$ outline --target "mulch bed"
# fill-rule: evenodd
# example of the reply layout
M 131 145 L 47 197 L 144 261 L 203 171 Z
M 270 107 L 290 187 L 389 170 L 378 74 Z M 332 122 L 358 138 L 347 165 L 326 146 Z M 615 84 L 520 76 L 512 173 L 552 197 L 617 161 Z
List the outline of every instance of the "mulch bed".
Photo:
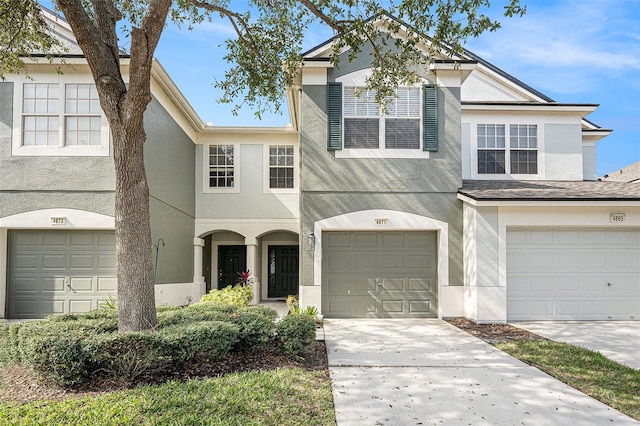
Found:
M 466 318 L 454 318 L 446 320 L 451 324 L 474 336 L 492 344 L 512 341 L 517 340 L 546 340 L 545 338 L 525 330 L 506 324 L 478 324 Z

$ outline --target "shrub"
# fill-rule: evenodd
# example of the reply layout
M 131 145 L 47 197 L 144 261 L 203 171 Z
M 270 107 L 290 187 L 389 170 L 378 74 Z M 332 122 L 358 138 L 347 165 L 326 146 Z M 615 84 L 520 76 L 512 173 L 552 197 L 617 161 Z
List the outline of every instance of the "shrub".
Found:
M 253 299 L 253 289 L 249 286 L 228 286 L 221 290 L 214 289 L 200 298 L 200 302 L 214 302 L 237 306 L 246 306 Z
M 143 332 L 120 332 L 122 333 L 97 334 L 90 337 L 84 342 L 83 351 L 89 365 L 90 373 L 101 372 L 129 383 L 146 374 L 161 371 L 170 365 L 171 357 L 167 355 L 164 343 L 161 337 L 155 333 Z
M 5 322 L 0 322 L 0 367 L 13 361 L 14 346 L 11 339 L 10 330 L 10 325 Z
M 284 317 L 277 325 L 277 334 L 281 344 L 281 350 L 287 354 L 297 356 L 301 354 L 307 349 L 311 347 L 315 341 L 316 335 L 314 319 L 304 314 L 294 314 Z
M 236 312 L 251 312 L 256 313 L 262 315 L 266 318 L 274 322 L 278 318 L 278 314 L 276 310 L 263 305 L 256 305 L 254 306 L 250 306 L 238 308 Z
M 171 310 L 167 310 L 162 312 L 158 312 L 158 328 L 160 329 L 180 324 L 204 321 L 228 321 L 230 315 L 234 314 L 239 308 L 231 305 L 222 305 L 218 303 L 208 303 L 200 303 L 184 307 L 175 308 Z
M 275 328 L 274 320 L 267 317 L 264 312 L 252 309 L 240 311 L 230 317 L 230 320 L 239 327 L 239 334 L 238 341 L 233 348 L 238 351 L 255 351 L 261 349 L 268 343 Z
M 19 338 L 18 342 L 21 361 L 30 366 L 41 379 L 59 386 L 71 386 L 83 382 L 89 374 L 87 357 L 83 350 L 83 341 L 91 334 L 86 330 L 70 327 L 66 327 L 43 322 L 46 326 L 21 327 L 18 334 Z
M 224 357 L 238 341 L 239 331 L 239 326 L 232 324 L 219 321 L 203 321 L 195 323 L 165 328 L 157 332 L 158 336 L 162 339 L 166 354 L 171 356 L 175 360 L 179 362 L 183 362 L 191 360 L 197 357 L 205 357 L 215 359 L 219 359 Z

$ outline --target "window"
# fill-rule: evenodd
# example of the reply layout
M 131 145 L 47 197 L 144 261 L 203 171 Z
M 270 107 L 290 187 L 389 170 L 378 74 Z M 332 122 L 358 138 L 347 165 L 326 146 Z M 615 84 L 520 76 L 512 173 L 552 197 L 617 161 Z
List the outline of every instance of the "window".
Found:
M 510 125 L 510 161 L 512 174 L 537 174 L 537 125 Z
M 530 125 L 512 124 L 508 126 L 508 136 L 506 132 L 507 127 L 503 124 L 477 124 L 477 142 L 478 174 L 538 174 L 537 157 L 537 125 Z M 509 146 L 505 145 L 508 138 Z M 507 164 L 506 158 L 510 158 Z
M 327 149 L 336 151 L 336 158 L 358 157 L 363 158 L 407 158 L 428 157 L 428 153 L 419 151 L 438 151 L 437 89 L 432 84 L 421 87 L 398 87 L 392 99 L 388 100 L 386 111 L 382 114 L 382 108 L 375 100 L 376 92 L 354 85 L 342 86 L 341 82 L 330 82 L 327 87 Z M 338 152 L 344 149 L 347 152 Z
M 16 128 L 13 149 L 13 155 L 77 155 L 104 156 L 109 155 L 109 132 L 107 123 L 102 114 L 95 85 L 90 83 L 23 83 L 21 96 L 17 95 L 16 104 L 20 117 L 21 128 Z
M 492 124 L 480 124 L 477 126 L 478 166 L 478 174 L 505 174 L 505 126 Z
M 235 180 L 234 147 L 233 145 L 209 145 L 209 188 L 234 188 Z
M 386 114 L 382 114 L 380 105 L 374 101 L 376 92 L 358 87 L 344 87 L 344 148 L 367 149 L 377 149 L 381 147 L 385 149 L 420 149 L 420 89 L 416 87 L 401 87 L 396 90 L 396 96 L 388 102 Z
M 269 188 L 274 189 L 287 189 L 294 188 L 294 147 L 291 145 L 269 145 Z

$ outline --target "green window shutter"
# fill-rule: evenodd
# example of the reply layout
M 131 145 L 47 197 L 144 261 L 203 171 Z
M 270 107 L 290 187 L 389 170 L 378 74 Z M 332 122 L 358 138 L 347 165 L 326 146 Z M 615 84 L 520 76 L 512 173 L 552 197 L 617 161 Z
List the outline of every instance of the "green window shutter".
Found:
M 437 89 L 435 85 L 423 85 L 423 151 L 438 151 L 438 120 Z
M 330 82 L 327 86 L 327 116 L 328 121 L 327 138 L 327 150 L 338 150 L 342 149 L 342 83 Z

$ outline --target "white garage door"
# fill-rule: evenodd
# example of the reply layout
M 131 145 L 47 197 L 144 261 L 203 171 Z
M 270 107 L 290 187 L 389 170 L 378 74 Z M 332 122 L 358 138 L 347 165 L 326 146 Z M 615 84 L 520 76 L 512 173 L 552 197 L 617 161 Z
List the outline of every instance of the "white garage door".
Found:
M 322 310 L 326 317 L 376 317 L 380 318 L 419 317 L 437 317 L 437 236 L 435 232 L 327 232 L 323 234 L 322 293 Z
M 507 231 L 507 320 L 631 320 L 640 319 L 640 229 L 592 229 L 550 228 L 546 229 L 512 229 Z
M 116 284 L 115 236 L 113 231 L 45 231 L 18 230 L 9 232 L 8 303 L 8 318 L 41 318 L 52 314 L 75 313 L 85 312 L 96 308 L 98 303 L 111 295 L 115 296 Z

